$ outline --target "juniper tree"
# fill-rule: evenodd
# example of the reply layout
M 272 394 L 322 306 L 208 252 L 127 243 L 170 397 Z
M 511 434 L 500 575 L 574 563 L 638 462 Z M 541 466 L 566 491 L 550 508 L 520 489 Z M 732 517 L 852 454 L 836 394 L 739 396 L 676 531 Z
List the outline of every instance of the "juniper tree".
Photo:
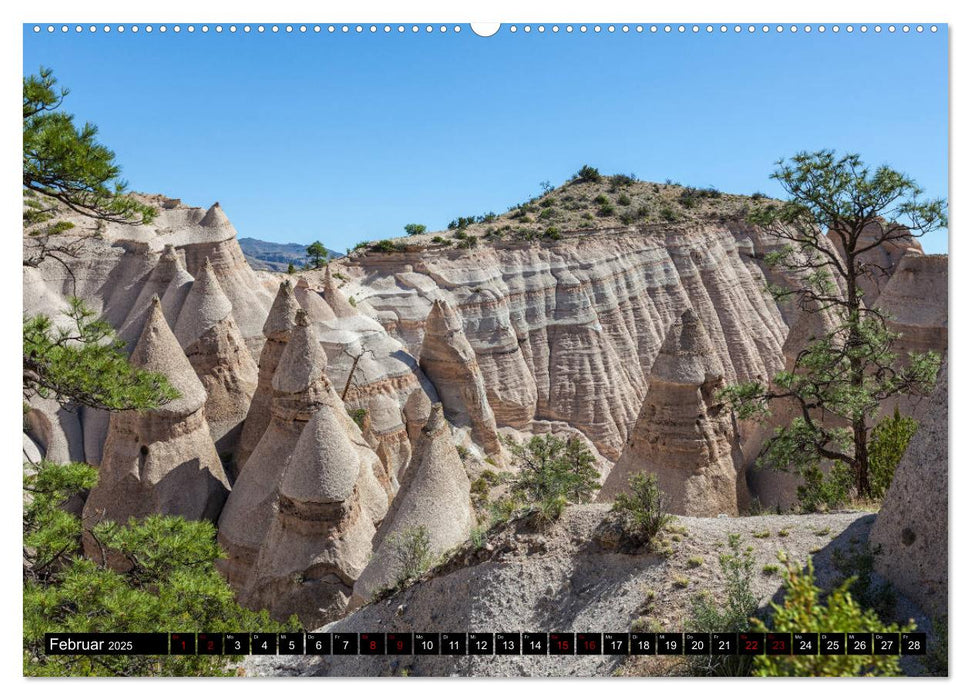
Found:
M 940 358 L 935 352 L 900 354 L 895 347 L 899 335 L 889 330 L 886 313 L 865 305 L 861 283 L 882 271 L 867 253 L 889 244 L 901 244 L 947 225 L 945 201 L 921 199 L 922 191 L 911 178 L 885 165 L 871 170 L 855 153 L 837 157 L 833 151 L 800 152 L 791 159 L 779 161 L 772 175 L 789 196 L 785 202 L 760 204 L 749 218 L 779 242 L 779 248 L 764 257 L 767 264 L 785 271 L 793 286 L 770 288 L 776 299 L 795 301 L 803 313 L 828 314 L 829 328 L 798 353 L 793 369 L 777 374 L 770 385 L 755 381 L 727 388 L 725 393 L 740 418 L 765 418 L 779 400 L 794 403 L 798 415 L 766 442 L 759 457 L 760 465 L 801 472 L 828 460 L 849 470 L 858 496 L 871 497 L 871 461 L 867 447 L 881 402 L 898 395 L 927 393 L 939 370 Z
M 312 269 L 319 269 L 327 261 L 329 254 L 325 246 L 319 241 L 315 241 L 306 248 L 306 253 L 309 259 L 309 262 Z

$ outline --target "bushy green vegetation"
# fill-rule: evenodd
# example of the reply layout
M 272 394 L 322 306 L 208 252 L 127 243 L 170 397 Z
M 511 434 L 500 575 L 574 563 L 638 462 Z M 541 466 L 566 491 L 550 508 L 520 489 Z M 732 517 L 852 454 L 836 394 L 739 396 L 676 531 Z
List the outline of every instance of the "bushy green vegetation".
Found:
M 23 387 L 26 395 L 38 395 L 60 401 L 66 401 L 106 410 L 125 410 L 150 408 L 177 398 L 179 394 L 168 382 L 164 376 L 132 367 L 127 358 L 126 346 L 107 322 L 96 319 L 96 315 L 79 298 L 71 297 L 65 313 L 70 325 L 56 326 L 51 319 L 43 314 L 23 319 Z
M 785 585 L 785 598 L 782 604 L 771 604 L 771 622 L 755 620 L 753 630 L 761 632 L 824 632 L 841 631 L 864 632 L 912 632 L 916 627 L 912 622 L 904 625 L 883 623 L 875 612 L 864 608 L 849 593 L 854 581 L 847 580 L 822 600 L 822 590 L 815 585 L 813 564 L 811 558 L 805 568 L 794 564 L 787 566 Z M 753 674 L 759 676 L 804 676 L 825 677 L 848 676 L 896 676 L 902 674 L 899 657 L 879 655 L 798 655 L 784 656 L 765 655 L 754 657 Z
M 270 620 L 265 612 L 257 614 L 238 606 L 232 590 L 213 565 L 222 554 L 215 540 L 213 524 L 157 515 L 122 525 L 105 521 L 86 533 L 107 556 L 120 562 L 117 570 L 82 555 L 83 525 L 78 517 L 60 508 L 63 503 L 94 486 L 97 471 L 89 465 L 41 463 L 26 470 L 23 484 L 27 497 L 24 512 L 24 675 L 36 676 L 230 675 L 226 661 L 239 661 L 241 657 L 171 656 L 47 656 L 44 652 L 44 633 L 63 632 L 277 631 L 298 628 L 294 619 L 285 625 Z
M 895 407 L 893 415 L 884 417 L 874 426 L 869 439 L 868 450 L 870 462 L 872 496 L 880 500 L 889 488 L 896 470 L 910 442 L 918 427 L 918 422 L 914 419 L 900 414 L 899 407 Z
M 572 180 L 579 182 L 584 182 L 597 183 L 602 180 L 602 176 L 596 168 L 585 164 L 577 171 Z
M 424 234 L 427 230 L 426 226 L 421 224 L 412 223 L 404 225 L 404 229 L 407 235 L 414 236 Z
M 741 536 L 735 532 L 728 536 L 727 549 L 719 555 L 719 563 L 722 574 L 723 587 L 720 598 L 716 599 L 710 592 L 697 593 L 691 600 L 690 610 L 685 626 L 687 632 L 745 632 L 752 628 L 752 618 L 758 608 L 758 601 L 752 589 L 755 562 L 751 547 L 743 547 Z M 709 655 L 686 658 L 689 673 L 698 676 L 749 676 L 752 663 L 749 656 Z
M 636 543 L 653 548 L 662 529 L 672 520 L 672 516 L 666 512 L 667 499 L 657 482 L 657 475 L 652 473 L 636 473 L 629 478 L 629 493 L 618 494 L 611 509 L 620 516 L 621 524 L 627 536 Z
M 525 507 L 535 514 L 541 521 L 550 522 L 557 520 L 567 503 L 585 503 L 591 501 L 599 485 L 599 474 L 594 465 L 595 457 L 579 438 L 573 437 L 564 439 L 548 434 L 541 436 L 535 436 L 522 443 L 508 437 L 505 441 L 520 472 L 510 482 L 510 503 L 499 507 L 516 509 Z
M 396 587 L 400 589 L 412 583 L 433 566 L 435 562 L 435 557 L 432 552 L 430 538 L 426 527 L 422 525 L 392 536 L 392 553 L 395 564 L 396 578 Z

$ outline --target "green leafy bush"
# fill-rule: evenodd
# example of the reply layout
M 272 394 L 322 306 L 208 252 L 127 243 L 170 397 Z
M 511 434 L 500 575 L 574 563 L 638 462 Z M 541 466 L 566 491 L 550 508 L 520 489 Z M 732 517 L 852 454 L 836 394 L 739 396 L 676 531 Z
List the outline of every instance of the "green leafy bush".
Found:
M 396 578 L 396 587 L 401 588 L 416 580 L 434 565 L 435 558 L 432 552 L 430 538 L 426 527 L 422 525 L 393 535 L 391 555 L 395 562 Z
M 737 532 L 728 535 L 728 551 L 719 555 L 719 564 L 722 572 L 723 590 L 720 599 L 715 599 L 710 592 L 696 594 L 692 599 L 685 629 L 691 632 L 745 632 L 752 628 L 752 617 L 758 609 L 758 600 L 752 589 L 755 563 L 751 547 L 743 548 L 741 538 Z M 696 676 L 748 676 L 751 668 L 751 656 L 709 655 L 686 658 L 689 673 Z
M 617 199 L 617 204 L 623 206 L 627 206 L 631 204 L 631 198 L 626 194 L 621 194 Z
M 662 529 L 673 517 L 665 511 L 667 504 L 667 499 L 657 482 L 657 474 L 642 473 L 635 474 L 629 478 L 630 493 L 622 493 L 617 496 L 611 510 L 619 514 L 626 534 L 635 542 L 653 547 Z
M 510 493 L 517 502 L 535 509 L 541 519 L 549 521 L 558 518 L 567 502 L 582 503 L 590 502 L 599 486 L 599 474 L 594 466 L 595 458 L 582 441 L 574 437 L 565 440 L 548 434 L 541 436 L 534 436 L 522 444 L 509 437 L 505 441 L 520 471 L 511 483 Z
M 574 176 L 574 181 L 596 183 L 602 181 L 602 177 L 597 169 L 588 165 L 583 165 Z
M 895 408 L 893 415 L 884 417 L 872 429 L 868 443 L 868 451 L 870 463 L 870 482 L 872 495 L 880 500 L 889 488 L 896 470 L 911 439 L 919 426 L 915 419 L 900 415 L 899 408 Z
M 50 632 L 225 632 L 245 630 L 273 632 L 299 628 L 295 619 L 283 624 L 271 620 L 265 612 L 256 613 L 240 607 L 226 581 L 215 569 L 214 562 L 223 555 L 215 541 L 215 527 L 209 522 L 186 521 L 180 517 L 153 515 L 141 521 L 130 520 L 127 524 L 101 523 L 88 533 L 112 557 L 127 562 L 127 571 L 117 571 L 83 555 L 81 541 L 83 529 L 80 518 L 61 509 L 62 503 L 95 485 L 97 471 L 88 465 L 43 463 L 25 468 L 24 547 L 24 586 L 23 673 L 30 676 L 131 676 L 232 675 L 225 662 L 239 661 L 242 657 L 183 656 L 46 656 L 43 635 Z
M 370 245 L 370 249 L 372 252 L 387 253 L 392 253 L 400 251 L 399 245 L 393 241 L 388 239 L 384 239 L 376 242 Z
M 883 623 L 875 612 L 861 607 L 848 591 L 852 581 L 846 581 L 822 601 L 820 588 L 815 585 L 813 564 L 810 558 L 805 571 L 798 565 L 788 565 L 785 583 L 785 597 L 782 604 L 771 603 L 772 617 L 770 624 L 755 620 L 754 630 L 760 632 L 909 632 L 917 628 L 912 622 L 905 625 Z M 753 674 L 759 676 L 802 676 L 825 677 L 852 676 L 901 676 L 899 657 L 879 655 L 800 655 L 782 656 L 765 655 L 754 657 Z
M 413 223 L 409 223 L 404 226 L 405 233 L 410 236 L 414 236 L 424 234 L 427 230 L 425 225 Z
M 844 505 L 848 501 L 852 484 L 852 476 L 845 464 L 837 463 L 832 466 L 828 474 L 824 473 L 817 463 L 802 467 L 801 474 L 803 481 L 797 488 L 797 496 L 802 512 L 809 513 L 825 510 L 834 510 Z

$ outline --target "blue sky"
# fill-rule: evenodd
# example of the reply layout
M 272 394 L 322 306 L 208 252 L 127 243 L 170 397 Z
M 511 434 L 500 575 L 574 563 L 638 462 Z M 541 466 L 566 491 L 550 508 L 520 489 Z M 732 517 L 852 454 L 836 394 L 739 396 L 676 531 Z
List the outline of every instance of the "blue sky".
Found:
M 164 193 L 200 207 L 219 200 L 242 236 L 302 244 L 317 239 L 340 251 L 362 240 L 401 235 L 404 223 L 417 222 L 438 230 L 455 216 L 502 210 L 539 192 L 541 180 L 560 184 L 584 162 L 606 173 L 633 172 L 641 179 L 716 187 L 727 192 L 780 192 L 768 176 L 776 159 L 804 149 L 830 148 L 861 153 L 868 163 L 888 163 L 914 177 L 933 196 L 948 196 L 947 36 L 944 24 L 937 33 L 714 33 L 508 33 L 478 38 L 464 25 L 462 33 L 228 33 L 36 33 L 24 27 L 24 72 L 48 65 L 71 91 L 64 108 L 99 126 L 102 140 L 114 149 L 133 190 Z M 929 252 L 946 252 L 947 236 L 941 231 L 922 241 Z

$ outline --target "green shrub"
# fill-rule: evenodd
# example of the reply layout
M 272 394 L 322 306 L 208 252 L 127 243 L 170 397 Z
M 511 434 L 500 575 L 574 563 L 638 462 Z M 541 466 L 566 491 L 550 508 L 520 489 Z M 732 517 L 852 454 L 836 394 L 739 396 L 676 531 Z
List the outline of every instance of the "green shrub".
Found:
M 631 204 L 631 198 L 626 194 L 621 194 L 617 199 L 617 204 L 623 206 L 627 206 Z
M 593 465 L 596 459 L 579 438 L 572 437 L 566 440 L 548 434 L 541 436 L 534 436 L 522 444 L 511 438 L 504 439 L 520 472 L 511 481 L 510 492 L 514 511 L 521 504 L 531 508 L 542 522 L 551 522 L 559 517 L 568 502 L 577 503 L 590 502 L 599 486 L 599 474 Z
M 850 548 L 833 550 L 832 563 L 848 586 L 848 591 L 862 607 L 872 609 L 883 619 L 888 619 L 893 615 L 896 605 L 896 595 L 891 585 L 886 582 L 877 582 L 874 578 L 874 564 L 880 552 L 880 546 L 873 547 L 867 542 L 862 543 L 852 540 Z
M 81 541 L 84 526 L 78 517 L 61 509 L 61 504 L 95 485 L 97 470 L 85 464 L 56 464 L 44 461 L 25 472 L 23 489 L 32 496 L 24 504 L 23 673 L 28 676 L 144 676 L 233 675 L 225 661 L 237 662 L 243 657 L 180 656 L 103 656 L 45 655 L 44 634 L 51 632 L 227 632 L 243 630 L 273 632 L 299 628 L 295 619 L 283 624 L 271 620 L 265 612 L 257 613 L 239 607 L 233 592 L 213 564 L 223 555 L 215 540 L 215 527 L 209 522 L 187 521 L 179 517 L 155 515 L 123 525 L 104 521 L 87 532 L 110 553 L 126 558 L 132 568 L 122 573 L 83 556 Z
M 445 245 L 451 245 L 451 241 L 448 240 L 439 235 L 437 235 L 432 238 L 432 242 L 436 244 Z
M 387 253 L 399 252 L 399 246 L 393 240 L 384 239 L 371 244 L 370 250 L 374 252 Z
M 424 234 L 427 230 L 426 225 L 411 223 L 404 226 L 405 233 L 410 236 L 414 236 Z
M 825 510 L 834 510 L 842 506 L 848 501 L 852 484 L 852 476 L 847 465 L 837 461 L 831 468 L 828 474 L 824 474 L 816 463 L 803 468 L 801 474 L 803 481 L 797 488 L 797 496 L 802 512 L 809 513 Z
M 718 600 L 709 591 L 693 595 L 684 630 L 691 632 L 748 632 L 752 626 L 752 617 L 758 609 L 758 600 L 753 591 L 753 581 L 755 564 L 751 546 L 743 549 L 741 534 L 733 533 L 728 536 L 728 551 L 718 556 L 724 587 Z M 708 655 L 686 658 L 689 674 L 697 676 L 746 676 L 750 674 L 751 656 Z
M 626 210 L 620 214 L 619 218 L 621 222 L 625 225 L 629 225 L 633 224 L 635 220 L 635 216 L 629 211 L 631 210 Z
M 601 206 L 609 204 L 609 199 L 602 193 L 597 195 L 597 196 L 593 198 L 593 203 L 597 205 Z
M 767 195 L 759 191 L 755 191 L 751 196 L 751 200 L 752 199 L 756 201 L 767 198 Z
M 672 209 L 667 206 L 663 206 L 660 211 L 660 215 L 663 220 L 667 222 L 672 222 L 676 219 L 676 215 Z
M 915 630 L 917 625 L 884 624 L 875 612 L 861 607 L 849 592 L 850 581 L 845 582 L 821 601 L 821 589 L 815 585 L 813 564 L 810 557 L 805 571 L 798 565 L 788 565 L 785 583 L 785 597 L 782 604 L 771 603 L 772 618 L 769 624 L 756 620 L 754 630 L 760 632 L 907 632 Z M 902 675 L 898 656 L 870 655 L 825 655 L 781 656 L 767 655 L 754 657 L 753 674 L 759 676 L 798 676 L 827 677 L 850 676 L 893 676 Z
M 617 174 L 610 176 L 609 181 L 612 188 L 617 188 L 632 185 L 636 183 L 636 175 L 632 173 L 628 175 L 624 174 Z
M 432 552 L 429 535 L 426 527 L 422 525 L 394 535 L 391 540 L 392 548 L 391 555 L 395 563 L 396 577 L 396 587 L 402 588 L 417 579 L 434 565 L 435 558 Z
M 562 238 L 560 234 L 559 229 L 555 226 L 548 226 L 544 232 L 544 236 L 554 240 L 558 240 Z
M 607 203 L 599 207 L 597 212 L 599 216 L 605 217 L 612 216 L 616 211 L 615 207 L 611 204 Z
M 457 247 L 461 249 L 470 249 L 476 247 L 478 244 L 478 238 L 472 235 L 468 235 L 464 240 L 457 244 Z
M 868 445 L 871 490 L 874 497 L 879 499 L 883 497 L 892 482 L 894 474 L 910 441 L 918 427 L 917 421 L 912 418 L 900 415 L 899 408 L 895 408 L 894 414 L 883 418 L 876 424 L 871 432 Z
M 602 177 L 597 169 L 588 165 L 583 165 L 574 176 L 574 181 L 596 183 L 602 181 Z
M 350 416 L 360 429 L 364 429 L 366 420 L 368 415 L 368 408 L 363 408 L 353 409 L 348 408 L 347 411 Z
M 557 215 L 555 209 L 551 207 L 543 208 L 538 216 L 539 220 L 548 220 L 553 218 Z
M 636 542 L 653 548 L 662 529 L 672 520 L 672 516 L 665 512 L 667 499 L 657 483 L 657 474 L 642 473 L 635 474 L 629 478 L 630 493 L 621 493 L 616 498 L 610 511 L 619 513 L 625 533 Z

